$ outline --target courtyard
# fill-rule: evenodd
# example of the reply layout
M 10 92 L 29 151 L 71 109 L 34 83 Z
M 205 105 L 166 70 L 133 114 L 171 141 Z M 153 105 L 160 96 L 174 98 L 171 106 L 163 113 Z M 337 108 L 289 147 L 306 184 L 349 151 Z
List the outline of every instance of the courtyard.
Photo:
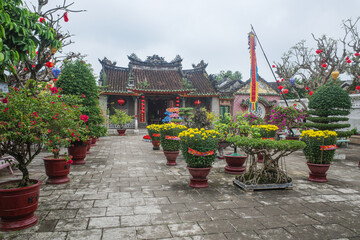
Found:
M 294 189 L 280 190 L 254 191 L 245 192 L 232 183 L 234 176 L 224 173 L 225 160 L 217 159 L 208 177 L 210 187 L 205 189 L 194 189 L 189 187 L 189 176 L 184 159 L 180 154 L 176 166 L 165 166 L 166 160 L 162 151 L 153 151 L 151 143 L 142 141 L 145 130 L 138 135 L 102 137 L 86 156 L 86 165 L 71 165 L 70 183 L 55 185 L 45 184 L 46 176 L 42 158 L 50 153 L 42 152 L 29 167 L 31 178 L 42 180 L 38 209 L 35 213 L 39 218 L 39 222 L 34 226 L 24 230 L 0 234 L 0 239 L 60 239 L 93 240 L 108 239 L 284 239 L 360 239 L 360 185 L 360 171 L 358 167 L 360 146 L 351 144 L 348 148 L 342 147 L 337 149 L 337 155 L 346 155 L 346 159 L 335 160 L 329 170 L 327 183 L 314 183 L 307 180 L 308 171 L 302 151 L 298 151 L 285 158 L 288 173 L 293 179 Z M 0 173 L 0 182 L 20 178 L 21 174 L 19 170 L 15 170 L 12 176 L 4 168 Z M 225 152 L 233 151 L 228 148 Z

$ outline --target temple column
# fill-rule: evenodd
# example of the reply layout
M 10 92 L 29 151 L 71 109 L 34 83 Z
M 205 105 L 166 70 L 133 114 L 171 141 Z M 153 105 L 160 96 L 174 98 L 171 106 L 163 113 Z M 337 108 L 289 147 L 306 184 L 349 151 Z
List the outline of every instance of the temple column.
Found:
M 134 97 L 134 113 L 136 117 L 135 116 L 134 123 L 134 134 L 138 134 L 139 133 L 138 126 L 138 104 L 139 100 L 138 102 L 138 97 Z
M 215 113 L 216 115 L 220 114 L 220 105 L 219 98 L 217 97 L 212 97 L 211 100 L 211 112 Z

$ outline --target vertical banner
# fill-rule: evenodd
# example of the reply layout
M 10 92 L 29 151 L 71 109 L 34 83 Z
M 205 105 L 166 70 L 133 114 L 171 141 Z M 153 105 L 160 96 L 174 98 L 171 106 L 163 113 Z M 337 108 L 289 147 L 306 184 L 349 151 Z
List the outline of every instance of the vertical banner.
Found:
M 257 111 L 258 99 L 258 84 L 259 86 L 258 79 L 258 72 L 256 59 L 255 46 L 256 45 L 255 38 L 255 34 L 252 32 L 250 32 L 248 37 L 249 41 L 248 42 L 250 51 L 251 68 L 250 75 L 251 73 L 250 84 L 250 97 L 249 112 L 255 112 Z

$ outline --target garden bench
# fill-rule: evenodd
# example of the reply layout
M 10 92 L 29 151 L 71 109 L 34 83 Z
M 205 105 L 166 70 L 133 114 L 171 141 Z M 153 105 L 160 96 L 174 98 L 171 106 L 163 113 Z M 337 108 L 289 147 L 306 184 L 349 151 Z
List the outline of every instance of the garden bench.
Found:
M 350 139 L 342 138 L 341 138 L 337 140 L 337 146 L 339 146 L 339 147 L 344 143 L 346 146 L 347 148 L 348 146 L 349 141 L 350 143 Z
M 11 175 L 12 173 L 13 175 L 13 169 L 12 171 L 11 165 L 15 163 L 15 159 L 13 157 L 9 156 L 5 157 L 0 157 L 0 169 L 2 169 L 7 167 Z

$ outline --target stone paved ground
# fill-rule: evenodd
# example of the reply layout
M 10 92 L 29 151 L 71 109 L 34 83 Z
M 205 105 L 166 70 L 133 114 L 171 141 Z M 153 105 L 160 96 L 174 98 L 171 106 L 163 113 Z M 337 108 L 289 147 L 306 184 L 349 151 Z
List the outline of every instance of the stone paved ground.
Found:
M 178 166 L 170 167 L 165 165 L 165 158 L 162 151 L 153 151 L 150 143 L 141 141 L 141 136 L 113 136 L 102 138 L 92 150 L 86 159 L 86 166 L 72 166 L 70 183 L 62 185 L 42 185 L 39 206 L 36 213 L 40 220 L 37 225 L 26 230 L 10 233 L 0 233 L 2 239 L 68 239 L 85 240 L 142 239 L 318 239 L 360 239 L 360 170 L 357 166 L 360 156 L 360 146 L 351 145 L 347 148 L 339 148 L 338 153 L 346 153 L 346 160 L 335 161 L 328 173 L 329 182 L 324 184 L 313 183 L 306 180 L 308 172 L 302 152 L 297 152 L 287 158 L 287 168 L 294 181 L 294 190 L 281 190 L 245 192 L 232 184 L 233 176 L 224 174 L 225 161 L 218 159 L 209 176 L 210 187 L 206 189 L 193 189 L 188 187 L 189 177 L 183 157 L 178 157 Z M 41 157 L 47 154 L 42 153 L 30 167 L 32 178 L 46 180 Z M 7 180 L 12 178 L 4 168 L 0 173 L 0 182 Z

